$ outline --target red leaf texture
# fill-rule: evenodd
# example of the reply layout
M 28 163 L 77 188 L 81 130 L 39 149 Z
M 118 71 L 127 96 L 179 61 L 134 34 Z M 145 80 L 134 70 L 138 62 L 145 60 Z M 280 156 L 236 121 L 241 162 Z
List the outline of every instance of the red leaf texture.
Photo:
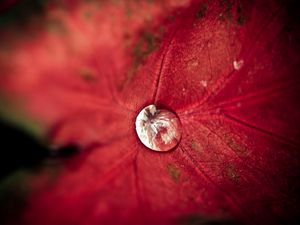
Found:
M 42 136 L 53 146 L 76 144 L 82 151 L 70 159 L 49 165 L 30 178 L 30 193 L 26 199 L 26 206 L 21 212 L 19 222 L 31 224 L 60 224 L 185 223 L 195 218 L 216 218 L 220 220 L 235 220 L 252 224 L 286 223 L 295 219 L 299 210 L 298 189 L 300 135 L 299 86 L 300 82 L 299 65 L 299 31 L 292 3 L 272 0 L 256 1 L 221 0 L 201 1 L 170 0 L 164 1 L 67 1 L 46 3 L 44 14 L 30 17 L 21 27 L 16 22 L 1 28 L 0 64 L 1 72 L 0 84 L 1 96 L 39 121 L 44 128 Z M 176 112 L 182 124 L 182 137 L 180 143 L 172 152 L 160 153 L 149 150 L 140 141 L 135 131 L 135 119 L 141 109 L 150 104 Z

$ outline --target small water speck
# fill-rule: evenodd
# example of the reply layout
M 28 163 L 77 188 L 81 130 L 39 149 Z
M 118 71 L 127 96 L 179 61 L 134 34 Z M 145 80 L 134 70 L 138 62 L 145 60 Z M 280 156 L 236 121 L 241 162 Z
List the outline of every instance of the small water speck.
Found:
M 207 87 L 208 84 L 206 80 L 201 80 L 200 82 L 203 87 Z
M 242 67 L 244 63 L 244 61 L 242 60 L 238 60 L 240 61 L 233 61 L 233 66 L 235 70 L 240 70 Z

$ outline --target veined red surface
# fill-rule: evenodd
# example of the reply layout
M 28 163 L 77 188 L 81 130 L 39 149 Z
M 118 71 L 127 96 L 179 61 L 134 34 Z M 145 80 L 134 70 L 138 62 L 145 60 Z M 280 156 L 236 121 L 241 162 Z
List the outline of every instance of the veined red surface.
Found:
M 194 222 L 192 218 L 215 218 L 219 220 L 235 220 L 252 224 L 264 224 L 283 223 L 296 219 L 299 208 L 298 189 L 300 135 L 299 86 L 300 82 L 299 65 L 299 33 L 296 20 L 289 8 L 292 3 L 272 0 L 258 1 L 217 0 L 205 1 L 171 0 L 165 1 L 69 1 L 47 2 L 44 14 L 29 19 L 22 27 L 13 24 L 1 28 L 0 61 L 1 74 L 0 81 L 1 97 L 40 122 L 43 131 L 41 135 L 53 145 L 77 144 L 82 151 L 68 160 L 52 165 L 46 165 L 40 172 L 30 176 L 26 182 L 30 190 L 25 199 L 26 204 L 16 222 L 32 224 L 64 224 L 177 223 Z M 140 110 L 150 104 L 168 108 L 177 113 L 181 121 L 183 132 L 181 141 L 174 151 L 162 154 L 150 151 L 139 140 L 135 132 L 135 119 Z

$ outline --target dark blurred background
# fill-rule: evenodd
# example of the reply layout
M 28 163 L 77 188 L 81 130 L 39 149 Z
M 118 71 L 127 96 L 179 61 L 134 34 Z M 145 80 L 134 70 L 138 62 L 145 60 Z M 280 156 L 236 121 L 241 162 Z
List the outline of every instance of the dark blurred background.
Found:
M 49 150 L 44 146 L 32 137 L 25 132 L 2 120 L 0 120 L 0 126 L 1 146 L 0 169 L 0 178 L 1 180 L 13 172 L 19 169 L 31 167 L 36 165 L 49 155 Z
M 14 172 L 20 169 L 33 169 L 38 166 L 47 159 L 58 160 L 68 158 L 77 153 L 78 151 L 77 147 L 72 145 L 66 146 L 61 146 L 54 149 L 51 148 L 39 141 L 31 135 L 19 128 L 5 121 L 0 119 L 0 128 L 1 146 L 0 169 L 0 182 L 5 178 Z

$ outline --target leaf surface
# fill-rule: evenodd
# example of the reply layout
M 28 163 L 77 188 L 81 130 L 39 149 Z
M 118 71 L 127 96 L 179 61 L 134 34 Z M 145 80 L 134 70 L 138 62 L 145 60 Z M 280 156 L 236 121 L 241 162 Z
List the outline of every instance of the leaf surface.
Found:
M 1 30 L 0 68 L 2 72 L 0 85 L 1 95 L 39 120 L 46 127 L 44 135 L 52 145 L 77 144 L 83 152 L 48 168 L 32 179 L 31 193 L 27 200 L 27 205 L 20 218 L 22 222 L 36 224 L 161 223 L 185 223 L 195 216 L 224 220 L 231 219 L 252 224 L 264 224 L 283 223 L 296 219 L 299 208 L 298 187 L 300 138 L 299 89 L 299 33 L 296 20 L 289 8 L 292 2 L 284 3 L 277 1 L 171 1 L 79 1 L 72 4 L 67 1 L 47 5 L 45 12 L 38 20 L 28 21 L 19 35 L 16 24 Z M 162 154 L 150 151 L 140 142 L 135 132 L 135 117 L 142 108 L 152 103 L 174 110 L 181 120 L 183 132 L 181 141 L 174 151 Z M 55 178 L 49 170 L 59 171 Z

